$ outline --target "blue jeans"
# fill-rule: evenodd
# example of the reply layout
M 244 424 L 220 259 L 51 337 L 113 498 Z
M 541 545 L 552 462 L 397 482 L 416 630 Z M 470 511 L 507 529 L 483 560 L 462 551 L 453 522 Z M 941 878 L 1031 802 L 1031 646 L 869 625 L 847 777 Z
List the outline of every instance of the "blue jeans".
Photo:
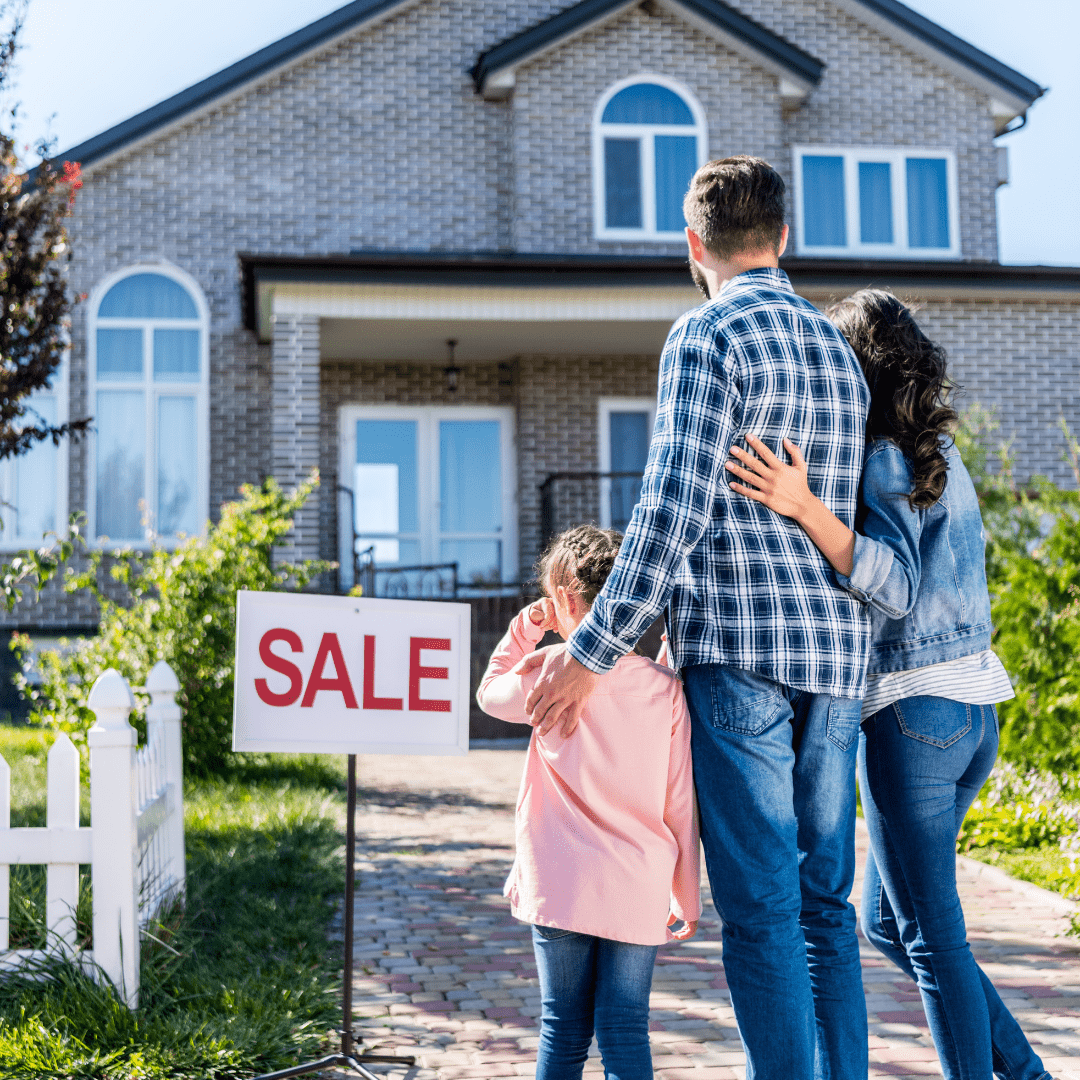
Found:
M 985 1080 L 994 1072 L 1007 1080 L 1049 1080 L 1049 1076 L 1016 1022 L 970 952 L 956 881 L 956 839 L 964 816 L 992 769 L 999 743 L 995 707 L 969 705 L 929 696 L 904 699 L 877 712 L 864 723 L 859 755 L 860 786 L 865 817 L 872 844 L 863 890 L 862 925 L 867 939 L 917 983 L 946 1080 Z
M 541 1031 L 536 1072 L 536 1080 L 579 1080 L 595 1032 L 606 1075 L 610 1080 L 651 1080 L 653 1075 L 648 1031 L 649 999 L 657 947 L 631 944 L 550 927 L 533 925 L 532 934 L 542 999 Z
M 861 702 L 792 690 L 751 672 L 723 665 L 701 665 L 684 669 L 684 685 L 692 723 L 692 754 L 706 864 L 714 902 L 723 923 L 723 962 L 746 1055 L 748 1080 L 865 1080 L 868 1070 L 867 1023 L 854 909 L 847 900 L 854 880 L 855 769 Z

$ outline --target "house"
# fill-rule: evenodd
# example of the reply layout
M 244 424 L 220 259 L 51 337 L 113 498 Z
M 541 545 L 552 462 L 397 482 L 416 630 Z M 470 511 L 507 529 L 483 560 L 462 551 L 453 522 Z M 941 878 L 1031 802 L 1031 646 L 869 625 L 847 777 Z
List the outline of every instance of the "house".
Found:
M 78 309 L 67 370 L 40 407 L 52 416 L 94 416 L 94 437 L 60 452 L 44 445 L 6 468 L 5 544 L 21 547 L 83 508 L 93 543 L 146 543 L 145 516 L 162 544 L 198 530 L 242 484 L 272 475 L 288 487 L 318 466 L 323 486 L 296 522 L 294 554 L 340 560 L 335 588 L 348 589 L 373 555 L 378 589 L 436 587 L 392 569 L 454 563 L 461 591 L 478 595 L 527 578 L 545 531 L 588 516 L 619 525 L 627 519 L 649 439 L 659 352 L 672 320 L 701 300 L 687 274 L 680 202 L 693 169 L 709 158 L 747 152 L 769 159 L 788 178 L 792 245 L 783 263 L 799 293 L 820 304 L 872 283 L 919 302 L 923 327 L 947 347 L 967 401 L 998 409 L 1003 435 L 1014 434 L 1020 470 L 1072 482 L 1061 457 L 1060 416 L 1080 431 L 1080 270 L 998 264 L 995 189 L 1007 179 L 1006 149 L 994 139 L 1024 122 L 1041 86 L 893 0 L 357 0 L 60 156 L 82 162 L 84 182 L 72 224 L 71 286 L 89 297 Z M 93 609 L 50 588 L 39 605 L 20 607 L 7 623 L 48 635 L 93 626 Z

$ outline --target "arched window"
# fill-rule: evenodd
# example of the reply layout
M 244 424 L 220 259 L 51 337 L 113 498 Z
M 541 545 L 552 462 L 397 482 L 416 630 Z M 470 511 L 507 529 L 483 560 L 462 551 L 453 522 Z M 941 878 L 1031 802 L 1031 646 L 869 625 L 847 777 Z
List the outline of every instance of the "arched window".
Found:
M 673 241 L 685 227 L 681 205 L 693 173 L 706 160 L 707 134 L 703 110 L 690 92 L 672 80 L 657 75 L 645 75 L 616 84 L 601 97 L 595 113 L 593 147 L 594 211 L 598 239 Z
M 90 306 L 89 408 L 94 418 L 90 510 L 92 537 L 122 543 L 143 542 L 153 537 L 165 541 L 202 532 L 208 513 L 207 308 L 196 283 L 173 267 L 130 268 L 112 276 L 100 285 Z

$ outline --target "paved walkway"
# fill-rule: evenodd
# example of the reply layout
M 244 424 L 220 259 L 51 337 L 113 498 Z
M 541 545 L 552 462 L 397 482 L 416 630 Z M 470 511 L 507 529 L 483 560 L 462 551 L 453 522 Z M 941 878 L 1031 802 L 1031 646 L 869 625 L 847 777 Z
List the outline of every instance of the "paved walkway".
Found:
M 464 758 L 360 758 L 361 809 L 358 817 L 357 972 L 357 1025 L 368 1049 L 416 1054 L 418 1066 L 408 1074 L 390 1065 L 388 1080 L 461 1080 L 465 1078 L 532 1076 L 538 1039 L 539 997 L 528 929 L 513 920 L 500 892 L 513 855 L 512 815 L 524 753 L 518 749 L 483 749 Z M 1014 1011 L 1050 1071 L 1060 1080 L 1080 1080 L 1080 940 L 1064 937 L 1070 905 L 1032 886 L 1016 883 L 991 868 L 963 860 L 962 891 L 974 953 Z M 662 948 L 653 985 L 651 1026 L 654 1066 L 660 1080 L 744 1080 L 745 1066 L 723 973 L 719 923 L 709 903 L 695 940 Z M 871 1077 L 941 1076 L 918 996 L 908 981 L 863 943 L 864 983 L 870 1015 Z M 603 1071 L 595 1050 L 586 1072 Z M 859 840 L 861 865 L 866 842 L 863 831 Z

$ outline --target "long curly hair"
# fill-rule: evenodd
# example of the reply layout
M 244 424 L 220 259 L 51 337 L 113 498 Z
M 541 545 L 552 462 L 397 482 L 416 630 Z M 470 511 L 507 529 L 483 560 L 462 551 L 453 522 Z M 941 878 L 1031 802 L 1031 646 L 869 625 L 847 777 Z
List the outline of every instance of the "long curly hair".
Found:
M 935 504 L 946 490 L 948 466 L 942 449 L 950 441 L 959 417 L 949 400 L 956 386 L 948 379 L 946 350 L 932 342 L 918 326 L 909 308 L 889 291 L 864 288 L 827 309 L 826 314 L 848 340 L 861 365 L 870 390 L 871 398 L 866 430 L 867 438 L 888 438 L 896 443 L 912 465 L 915 485 L 907 497 L 911 509 L 925 509 Z
M 610 574 L 623 537 L 618 531 L 586 524 L 574 527 L 554 537 L 547 546 L 536 564 L 535 573 L 542 589 L 561 585 L 576 592 L 587 605 L 591 606 Z

